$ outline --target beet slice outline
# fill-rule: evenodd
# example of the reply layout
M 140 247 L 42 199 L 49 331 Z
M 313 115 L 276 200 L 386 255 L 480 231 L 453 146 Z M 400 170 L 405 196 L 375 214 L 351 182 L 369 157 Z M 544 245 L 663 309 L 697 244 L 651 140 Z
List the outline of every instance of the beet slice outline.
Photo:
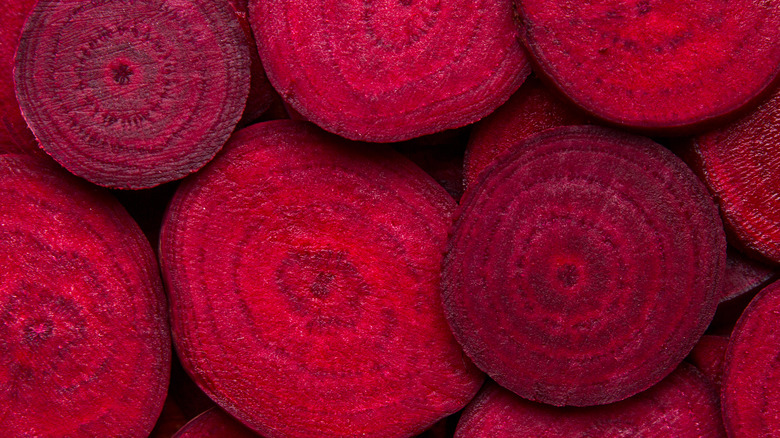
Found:
M 180 187 L 167 213 L 161 236 L 161 263 L 170 298 L 174 342 L 184 367 L 215 402 L 250 428 L 266 437 L 351 436 L 399 437 L 419 434 L 438 420 L 462 408 L 478 390 L 484 376 L 465 357 L 449 330 L 439 302 L 440 263 L 454 202 L 425 172 L 389 148 L 366 148 L 324 132 L 308 122 L 278 121 L 255 124 L 236 133 L 221 155 Z
M 712 126 L 757 102 L 780 74 L 780 6 L 775 0 L 730 2 L 710 0 L 643 0 L 628 2 L 605 1 L 585 2 L 566 0 L 514 0 L 521 22 L 522 37 L 535 62 L 553 84 L 578 105 L 602 120 L 630 128 L 659 132 L 678 133 Z
M 171 438 L 258 438 L 259 436 L 220 409 L 215 407 L 201 414 L 189 422 Z
M 559 408 L 527 401 L 491 382 L 482 391 L 466 409 L 458 425 L 455 438 L 506 438 L 523 437 L 546 438 L 587 438 L 591 437 L 614 438 L 633 437 L 656 438 L 725 438 L 719 407 L 717 393 L 711 385 L 693 366 L 684 363 L 660 383 L 646 391 L 626 400 L 610 405 L 581 408 Z
M 480 176 L 476 185 L 466 191 L 452 231 L 443 267 L 444 309 L 455 336 L 476 365 L 503 386 L 528 399 L 556 405 L 584 406 L 619 401 L 656 384 L 683 360 L 712 319 L 721 288 L 726 256 L 725 236 L 716 209 L 704 186 L 677 156 L 648 139 L 600 127 L 577 126 L 547 130 L 510 151 Z
M 530 72 L 530 65 L 520 42 L 510 0 L 456 0 L 452 1 L 426 0 L 375 3 L 369 2 L 333 2 L 301 0 L 252 0 L 249 5 L 250 19 L 268 78 L 287 103 L 308 120 L 331 132 L 350 139 L 377 142 L 395 142 L 466 125 L 487 115 L 509 98 Z
M 203 166 L 224 145 L 243 112 L 249 88 L 249 55 L 244 33 L 232 8 L 224 1 L 195 0 L 191 1 L 151 0 L 145 2 L 57 0 L 40 0 L 25 24 L 16 58 L 14 78 L 22 113 L 44 150 L 71 172 L 99 185 L 117 188 L 147 188 L 181 178 Z
M 165 299 L 156 259 L 149 244 L 138 227 L 114 198 L 46 161 L 14 154 L 1 154 L 0 162 L 0 265 L 4 266 L 0 290 L 0 403 L 3 407 L 0 417 L 3 433 L 9 436 L 129 437 L 148 436 L 163 406 L 169 375 L 171 345 Z
M 778 317 L 780 309 L 780 282 L 776 281 L 765 288 L 756 296 L 741 316 L 733 333 L 726 355 L 721 398 L 726 429 L 730 438 L 755 437 L 773 437 L 780 436 L 780 390 L 778 390 L 780 379 L 780 336 L 776 329 L 780 321 Z

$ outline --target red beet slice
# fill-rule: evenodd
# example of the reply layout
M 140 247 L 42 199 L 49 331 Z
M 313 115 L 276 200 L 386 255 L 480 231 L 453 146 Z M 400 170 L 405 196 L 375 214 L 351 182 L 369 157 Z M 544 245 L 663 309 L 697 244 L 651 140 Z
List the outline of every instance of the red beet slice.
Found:
M 697 137 L 689 154 L 691 163 L 716 197 L 725 224 L 735 245 L 751 255 L 780 263 L 780 209 L 780 199 L 777 189 L 780 185 L 780 156 L 777 152 L 780 135 L 780 89 L 751 114 L 731 124 Z
M 501 153 L 517 145 L 526 139 L 543 130 L 559 126 L 581 124 L 586 121 L 586 116 L 547 90 L 537 78 L 532 75 L 508 101 L 492 114 L 475 125 L 468 143 L 464 163 L 464 183 L 466 187 L 474 183 L 481 172 L 496 160 Z
M 510 97 L 531 70 L 518 36 L 519 32 L 513 18 L 511 0 L 484 1 L 480 0 L 404 0 L 396 2 L 334 2 L 322 0 L 252 0 L 250 4 L 250 19 L 264 66 L 271 82 L 284 99 L 305 118 L 332 132 L 351 139 L 379 142 L 399 141 L 466 125 L 486 116 Z
M 193 178 L 182 184 L 167 213 L 161 236 L 161 261 L 170 296 L 173 330 L 182 365 L 213 400 L 233 416 L 265 437 L 395 437 L 415 435 L 464 406 L 478 390 L 483 375 L 464 358 L 448 327 L 440 303 L 440 264 L 454 203 L 447 193 L 418 167 L 390 149 L 352 143 L 322 131 L 308 122 L 278 121 L 256 124 L 235 134 L 226 151 Z
M 780 70 L 780 5 L 774 0 L 765 1 L 679 0 L 599 1 L 588 2 L 568 0 L 515 0 L 522 24 L 522 37 L 541 71 L 576 104 L 604 120 L 629 127 L 659 131 L 690 130 L 726 117 L 755 101 L 768 89 Z
M 258 438 L 258 435 L 253 432 L 242 424 L 234 419 L 218 408 L 212 408 L 192 420 L 174 435 L 174 438 Z
M 612 405 L 582 408 L 559 408 L 526 401 L 493 383 L 487 385 L 465 411 L 458 426 L 455 438 L 508 438 L 523 437 L 546 438 L 619 438 L 632 437 L 655 438 L 706 438 L 725 437 L 716 393 L 711 385 L 698 371 L 688 364 L 682 364 L 677 370 L 656 386 L 634 397 Z
M 726 356 L 723 380 L 722 399 L 724 419 L 727 430 L 731 438 L 752 437 L 780 437 L 780 333 L 776 330 L 780 322 L 780 282 L 774 282 L 761 291 L 741 316 L 732 336 Z
M 727 263 L 725 273 L 724 284 L 720 301 L 724 302 L 764 287 L 770 283 L 778 274 L 777 270 L 760 262 L 747 258 L 733 249 L 729 249 L 727 253 Z
M 3 437 L 148 437 L 163 406 L 170 363 L 170 342 L 165 304 L 157 263 L 151 248 L 138 227 L 118 203 L 106 193 L 46 163 L 19 155 L 0 154 L 0 265 L 4 267 L 0 279 L 0 399 Z
M 443 274 L 445 312 L 455 335 L 475 364 L 503 386 L 528 399 L 556 405 L 583 406 L 616 402 L 648 388 L 670 373 L 688 354 L 711 320 L 720 292 L 726 255 L 725 236 L 716 209 L 704 186 L 680 159 L 650 140 L 599 127 L 577 126 L 545 131 L 508 153 L 480 176 L 476 185 L 466 191 L 451 236 Z
M 225 143 L 239 119 L 246 103 L 249 84 L 249 60 L 245 37 L 236 16 L 226 2 L 206 0 L 179 1 L 157 0 L 130 2 L 119 0 L 85 2 L 78 0 L 39 0 L 25 26 L 16 59 L 15 79 L 17 95 L 25 118 L 44 150 L 71 172 L 100 185 L 119 188 L 146 188 L 180 178 L 202 167 Z
M 688 361 L 695 365 L 715 386 L 719 390 L 722 382 L 723 368 L 725 355 L 729 342 L 729 338 L 725 336 L 709 335 L 704 335 L 696 344 L 688 357 Z

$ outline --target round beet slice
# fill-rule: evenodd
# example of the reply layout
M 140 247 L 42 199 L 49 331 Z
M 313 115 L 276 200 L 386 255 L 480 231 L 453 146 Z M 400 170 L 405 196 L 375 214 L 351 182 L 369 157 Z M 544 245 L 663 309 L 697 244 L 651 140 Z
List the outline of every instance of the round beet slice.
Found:
M 721 397 L 726 428 L 731 438 L 766 437 L 780 437 L 780 334 L 777 330 L 780 320 L 780 282 L 774 282 L 762 290 L 741 316 L 734 331 L 726 354 Z
M 778 152 L 778 140 L 780 136 L 780 87 L 771 97 L 750 114 L 728 125 L 700 136 L 695 139 L 689 154 L 691 165 L 695 168 L 717 199 L 725 225 L 735 245 L 749 254 L 780 264 L 780 210 L 780 197 L 777 192 L 780 185 L 780 156 Z
M 558 408 L 527 401 L 493 383 L 487 385 L 465 411 L 458 425 L 455 438 L 508 438 L 523 437 L 546 438 L 619 438 L 632 437 L 655 438 L 725 438 L 718 402 L 717 392 L 695 368 L 688 364 L 682 364 L 679 368 L 660 383 L 649 390 L 624 401 L 609 405 L 583 408 Z
M 242 424 L 228 415 L 218 408 L 213 408 L 198 416 L 189 422 L 172 437 L 175 438 L 258 438 L 258 435 L 253 432 Z
M 455 335 L 475 364 L 503 386 L 528 399 L 556 405 L 583 406 L 616 402 L 656 384 L 683 360 L 712 319 L 719 297 L 726 256 L 725 236 L 717 211 L 704 186 L 680 159 L 650 140 L 599 127 L 578 126 L 547 130 L 503 155 L 499 162 L 488 168 L 464 195 L 445 258 L 443 276 L 445 312 Z
M 45 151 L 71 172 L 99 185 L 120 188 L 147 188 L 180 178 L 202 167 L 224 145 L 239 119 L 246 103 L 250 76 L 247 42 L 237 17 L 227 2 L 206 0 L 177 1 L 171 0 L 123 1 L 40 0 L 25 25 L 16 57 L 15 79 L 16 91 L 25 119 Z
M 263 64 L 271 82 L 287 103 L 304 117 L 325 129 L 350 139 L 378 142 L 400 141 L 472 123 L 487 115 L 509 98 L 530 72 L 530 66 L 519 39 L 519 31 L 514 21 L 511 0 L 405 0 L 389 2 L 302 0 L 250 0 L 250 18 Z
M 170 297 L 173 333 L 182 364 L 210 397 L 235 418 L 266 437 L 403 437 L 421 433 L 440 419 L 461 409 L 478 390 L 484 376 L 464 357 L 447 324 L 440 303 L 440 264 L 455 201 L 418 167 L 388 147 L 366 147 L 326 133 L 308 122 L 276 121 L 254 125 L 236 133 L 222 155 L 180 187 L 167 213 L 161 236 L 161 262 Z
M 514 0 L 521 19 L 522 38 L 541 71 L 576 104 L 604 120 L 632 128 L 669 132 L 696 129 L 727 117 L 754 102 L 768 89 L 780 71 L 780 3 L 775 0 L 760 1 L 754 0 L 723 1 L 719 0 L 639 0 L 632 1 Z
M 0 155 L 0 286 L 0 403 L 3 413 L 0 420 L 4 437 L 137 437 L 149 435 L 162 408 L 168 383 L 171 351 L 166 305 L 156 259 L 142 232 L 116 200 L 106 193 L 43 161 L 11 154 Z

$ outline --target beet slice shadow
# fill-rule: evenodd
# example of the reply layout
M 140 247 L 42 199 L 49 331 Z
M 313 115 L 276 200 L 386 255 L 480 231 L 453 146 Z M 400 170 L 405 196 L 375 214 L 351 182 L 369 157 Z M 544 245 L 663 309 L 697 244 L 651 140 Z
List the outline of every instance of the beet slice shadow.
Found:
M 268 78 L 287 103 L 308 120 L 331 132 L 350 139 L 377 142 L 395 142 L 467 125 L 489 114 L 509 98 L 530 72 L 530 65 L 518 39 L 519 31 L 513 17 L 511 0 L 484 1 L 478 0 L 431 0 L 387 2 L 333 2 L 321 0 L 259 0 L 249 2 L 250 20 Z
M 161 263 L 170 298 L 173 334 L 181 362 L 196 383 L 225 411 L 265 437 L 381 437 L 414 436 L 463 407 L 478 390 L 484 376 L 466 358 L 449 330 L 440 304 L 440 264 L 455 202 L 431 177 L 389 147 L 366 147 L 326 133 L 309 122 L 276 121 L 257 124 L 237 132 L 225 149 L 211 164 L 181 185 L 167 213 L 161 236 Z
M 780 9 L 775 1 L 670 0 L 608 1 L 585 2 L 572 0 L 515 0 L 521 23 L 522 37 L 537 65 L 550 81 L 576 104 L 603 120 L 626 127 L 657 132 L 679 133 L 711 126 L 751 106 L 769 89 L 780 73 Z
M 752 292 L 756 292 L 772 282 L 778 275 L 777 269 L 755 260 L 746 257 L 737 251 L 729 248 L 727 252 L 727 262 L 725 274 L 724 285 L 720 299 L 721 303 L 729 301 L 748 293 Z
M 4 436 L 131 437 L 148 436 L 162 408 L 168 383 L 171 347 L 165 300 L 156 259 L 149 244 L 138 227 L 118 202 L 105 191 L 74 177 L 50 162 L 20 155 L 2 154 L 0 158 L 0 266 L 4 267 L 0 281 L 0 382 L 0 422 Z
M 174 438 L 262 438 L 220 409 L 215 407 L 208 410 L 195 418 L 189 422 L 172 437 Z
M 780 322 L 780 282 L 776 281 L 762 290 L 750 304 L 740 318 L 734 331 L 726 355 L 721 397 L 725 424 L 730 438 L 775 437 L 780 436 L 780 371 L 778 358 L 780 354 L 780 333 L 776 330 Z
M 725 438 L 718 402 L 717 393 L 711 385 L 693 366 L 683 363 L 678 369 L 657 385 L 644 392 L 624 401 L 608 405 L 582 408 L 558 408 L 528 401 L 493 383 L 488 384 L 466 409 L 456 431 L 455 438 L 508 438 L 523 437 L 546 438 L 616 438 L 633 437 L 656 438 Z
M 669 151 L 648 139 L 592 125 L 549 129 L 513 149 L 480 175 L 477 183 L 465 192 L 451 235 L 443 268 L 444 310 L 456 337 L 475 364 L 501 385 L 525 398 L 554 405 L 583 406 L 615 402 L 647 389 L 671 372 L 683 360 L 711 321 L 719 297 L 726 259 L 725 235 L 715 206 L 705 188 L 688 167 Z
M 73 0 L 39 0 L 25 25 L 16 57 L 14 77 L 17 95 L 24 117 L 44 150 L 69 171 L 96 184 L 116 188 L 147 188 L 181 178 L 203 166 L 224 145 L 237 123 L 246 104 L 250 75 L 247 42 L 236 15 L 226 1 L 195 0 L 184 2 L 165 0 L 130 2 L 119 0 L 88 2 Z

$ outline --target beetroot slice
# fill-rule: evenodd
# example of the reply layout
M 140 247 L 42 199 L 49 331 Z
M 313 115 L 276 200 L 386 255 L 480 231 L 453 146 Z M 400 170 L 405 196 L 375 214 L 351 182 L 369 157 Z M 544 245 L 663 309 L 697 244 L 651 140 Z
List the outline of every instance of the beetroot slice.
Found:
M 218 408 L 212 408 L 192 420 L 176 433 L 173 438 L 256 438 L 259 436 L 253 432 L 242 424 L 228 415 Z
M 519 31 L 514 21 L 511 0 L 456 0 L 450 1 L 430 0 L 387 2 L 336 2 L 321 0 L 251 0 L 249 6 L 251 22 L 261 58 L 270 81 L 286 101 L 305 118 L 330 131 L 350 139 L 383 142 L 400 141 L 452 128 L 464 126 L 486 116 L 510 97 L 531 70 L 519 39 Z
M 170 363 L 170 341 L 164 297 L 156 260 L 149 244 L 131 218 L 113 198 L 58 168 L 37 160 L 19 155 L 0 154 L 0 264 L 3 268 L 0 285 L 0 418 L 4 437 L 147 437 L 163 407 Z
M 688 361 L 695 365 L 715 386 L 719 390 L 722 383 L 723 370 L 725 355 L 729 342 L 729 338 L 725 336 L 705 335 L 697 343 L 688 358 Z
M 777 330 L 780 320 L 780 282 L 774 282 L 759 293 L 742 315 L 732 335 L 730 344 L 726 354 L 725 367 L 723 379 L 722 399 L 724 420 L 729 436 L 733 438 L 748 437 L 780 437 L 780 334 Z
M 692 130 L 726 117 L 756 101 L 772 84 L 780 71 L 780 5 L 776 0 L 761 1 L 749 0 L 643 0 L 635 1 L 515 0 L 522 25 L 522 37 L 535 61 L 552 82 L 575 103 L 604 120 L 628 127 L 658 131 Z
M 395 437 L 415 435 L 464 406 L 478 390 L 483 375 L 464 358 L 448 327 L 440 304 L 440 263 L 454 202 L 439 185 L 412 163 L 388 148 L 368 147 L 327 134 L 308 122 L 279 121 L 257 124 L 236 133 L 223 154 L 193 178 L 183 183 L 171 204 L 161 232 L 161 262 L 170 297 L 173 333 L 183 366 L 212 399 L 234 417 L 266 437 Z
M 583 124 L 587 121 L 585 115 L 550 92 L 536 77 L 532 76 L 527 79 L 516 93 L 503 105 L 489 116 L 477 123 L 473 128 L 466 151 L 464 163 L 464 183 L 466 187 L 474 183 L 481 172 L 496 160 L 500 154 L 535 134 L 549 128 L 567 125 Z
M 780 155 L 777 150 L 780 137 L 780 87 L 773 95 L 751 114 L 731 124 L 705 134 L 695 139 L 689 156 L 693 156 L 691 164 L 698 172 L 717 199 L 724 222 L 736 247 L 754 256 L 780 263 L 780 209 L 780 197 L 777 190 L 780 185 Z
M 729 248 L 727 252 L 727 262 L 723 287 L 720 301 L 724 302 L 764 287 L 770 283 L 778 274 L 777 270 L 758 261 L 747 258 L 737 251 Z
M 454 438 L 510 438 L 523 437 L 546 438 L 619 438 L 632 437 L 655 438 L 706 438 L 725 437 L 719 411 L 717 393 L 701 374 L 689 364 L 682 364 L 679 368 L 660 383 L 647 391 L 621 402 L 604 406 L 581 408 L 558 408 L 526 401 L 493 383 L 486 386 L 478 396 L 465 410 Z
M 39 0 L 25 26 L 16 59 L 15 79 L 17 95 L 25 118 L 44 150 L 71 172 L 100 185 L 119 188 L 146 188 L 180 178 L 202 167 L 223 146 L 239 119 L 246 103 L 249 84 L 249 62 L 246 41 L 237 18 L 226 2 L 206 0 L 179 1 L 155 0 L 131 2 L 116 0 L 84 2 L 79 0 Z
M 726 255 L 725 236 L 715 207 L 702 184 L 680 159 L 653 141 L 604 128 L 581 126 L 547 130 L 514 149 L 482 174 L 477 183 L 466 191 L 451 235 L 443 273 L 445 312 L 455 335 L 475 364 L 503 386 L 528 399 L 556 405 L 582 406 L 609 403 L 624 399 L 657 383 L 681 362 L 705 330 L 714 313 L 720 291 Z

